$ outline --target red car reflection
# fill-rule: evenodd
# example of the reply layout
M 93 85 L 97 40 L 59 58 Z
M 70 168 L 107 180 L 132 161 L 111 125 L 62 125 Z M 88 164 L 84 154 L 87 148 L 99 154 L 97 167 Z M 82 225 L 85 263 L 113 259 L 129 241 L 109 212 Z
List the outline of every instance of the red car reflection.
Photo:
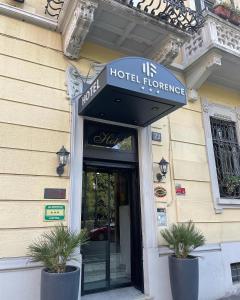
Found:
M 103 241 L 108 239 L 108 225 L 105 225 L 105 226 L 93 229 L 90 232 L 90 240 L 95 241 Z M 112 240 L 114 237 L 115 228 L 115 224 L 111 223 L 110 226 L 110 239 Z

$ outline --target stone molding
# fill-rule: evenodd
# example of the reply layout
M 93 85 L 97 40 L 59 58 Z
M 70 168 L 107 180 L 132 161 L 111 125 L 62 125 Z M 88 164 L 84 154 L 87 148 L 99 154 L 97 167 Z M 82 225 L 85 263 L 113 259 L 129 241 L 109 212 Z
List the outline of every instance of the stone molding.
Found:
M 191 68 L 187 69 L 186 74 L 186 84 L 188 89 L 193 90 L 198 90 L 202 85 L 214 71 L 222 65 L 222 56 L 215 52 L 212 52 L 205 57 L 205 56 L 200 59 L 199 60 L 199 61 L 191 66 Z
M 170 37 L 161 47 L 161 49 L 159 49 L 153 53 L 150 58 L 159 63 L 165 65 L 170 65 L 176 57 L 177 57 L 184 42 L 182 39 L 175 37 Z
M 91 84 L 99 74 L 102 70 L 104 68 L 105 64 L 100 64 L 94 63 L 89 67 L 94 70 L 93 71 L 93 75 L 87 77 L 82 74 L 81 73 L 74 65 L 70 65 L 67 67 L 66 74 L 66 82 L 68 98 L 73 100 L 74 99 L 82 94 L 83 90 L 83 85 L 86 84 Z
M 91 25 L 94 19 L 94 12 L 98 5 L 96 0 L 78 0 L 75 5 L 72 15 L 68 22 L 65 26 L 62 37 L 63 39 L 63 48 L 64 54 L 68 57 L 72 59 L 78 59 L 79 57 L 81 48 L 88 33 Z
M 240 57 L 240 29 L 236 26 L 221 18 L 212 13 L 208 12 L 206 15 L 206 20 L 204 26 L 196 33 L 192 37 L 188 42 L 186 42 L 183 48 L 184 58 L 184 65 L 187 67 L 191 65 L 195 61 L 210 50 L 214 48 L 222 51 L 227 53 L 231 53 L 236 56 Z

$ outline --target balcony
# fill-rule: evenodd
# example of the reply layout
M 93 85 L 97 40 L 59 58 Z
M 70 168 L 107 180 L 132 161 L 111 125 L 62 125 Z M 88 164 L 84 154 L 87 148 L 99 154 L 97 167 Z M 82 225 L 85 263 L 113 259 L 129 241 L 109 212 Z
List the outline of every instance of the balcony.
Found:
M 202 15 L 184 6 L 184 1 L 173 0 L 100 0 L 80 0 L 74 4 L 75 1 L 68 1 L 64 6 L 59 18 L 59 23 L 60 29 L 63 33 L 64 47 L 64 51 L 67 56 L 71 58 L 78 58 L 82 44 L 85 40 L 90 41 L 123 53 L 127 55 L 131 55 L 142 56 L 153 59 L 166 65 L 171 63 L 178 54 L 180 49 L 185 41 L 189 39 L 192 33 L 197 31 L 203 24 L 203 19 Z M 68 17 L 68 22 L 65 18 L 70 15 L 73 17 Z
M 212 13 L 208 11 L 205 14 L 205 22 L 203 27 L 196 33 L 192 37 L 190 41 L 186 42 L 183 48 L 184 56 L 184 65 L 186 69 L 187 79 L 187 84 L 189 89 L 198 89 L 206 79 L 211 82 L 234 89 L 240 90 L 240 79 L 239 75 L 240 59 L 240 27 L 236 26 Z

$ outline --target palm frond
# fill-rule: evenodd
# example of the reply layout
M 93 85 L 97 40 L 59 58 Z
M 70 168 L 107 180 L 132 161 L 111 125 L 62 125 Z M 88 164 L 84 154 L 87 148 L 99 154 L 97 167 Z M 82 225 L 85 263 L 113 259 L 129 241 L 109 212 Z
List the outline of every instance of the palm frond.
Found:
M 191 251 L 200 246 L 204 245 L 205 241 L 205 239 L 203 235 L 200 231 L 196 229 L 194 223 L 190 220 L 186 225 L 185 223 L 179 224 L 174 224 L 168 229 L 162 230 L 161 233 L 164 239 L 168 244 L 168 247 L 173 250 L 177 258 L 185 258 L 189 255 Z
M 74 253 L 76 249 L 87 242 L 88 238 L 87 231 L 83 230 L 79 233 L 70 232 L 62 223 L 60 226 L 57 226 L 49 232 L 44 233 L 39 239 L 31 244 L 28 248 L 28 255 L 32 257 L 32 261 L 37 262 L 42 262 L 47 269 L 51 272 L 56 272 L 58 273 L 65 272 L 67 262 L 74 258 Z

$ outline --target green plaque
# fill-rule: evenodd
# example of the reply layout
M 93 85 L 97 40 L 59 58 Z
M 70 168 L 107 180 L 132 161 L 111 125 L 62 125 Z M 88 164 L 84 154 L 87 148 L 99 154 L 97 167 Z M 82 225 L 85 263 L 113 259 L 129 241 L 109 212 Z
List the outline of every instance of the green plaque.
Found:
M 65 205 L 45 205 L 45 213 L 44 220 L 47 221 L 53 221 L 58 220 L 56 221 L 61 221 L 65 220 Z

